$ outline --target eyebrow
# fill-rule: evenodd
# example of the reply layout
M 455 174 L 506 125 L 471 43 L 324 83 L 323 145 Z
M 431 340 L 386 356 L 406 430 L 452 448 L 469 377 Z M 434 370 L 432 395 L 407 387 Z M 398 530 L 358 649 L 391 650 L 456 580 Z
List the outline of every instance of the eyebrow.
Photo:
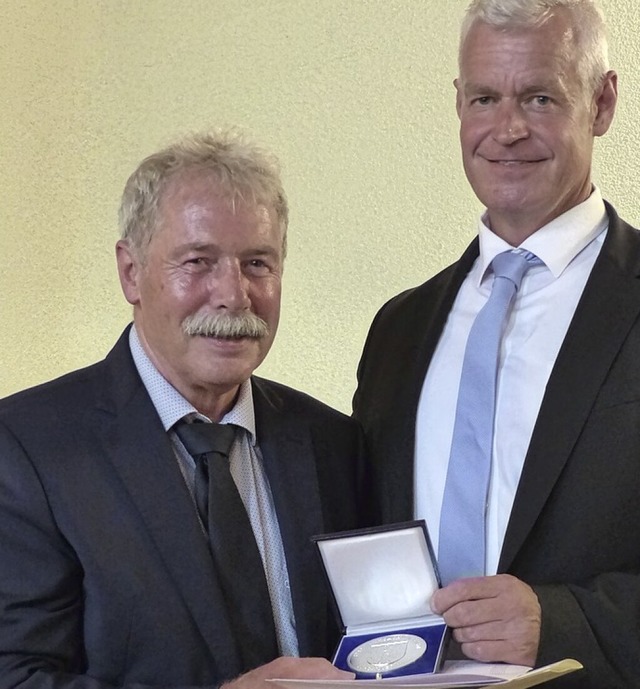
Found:
M 463 91 L 465 95 L 481 94 L 489 96 L 494 96 L 498 97 L 504 95 L 501 91 L 483 84 L 474 82 L 465 84 Z M 549 84 L 539 83 L 535 83 L 528 86 L 521 91 L 517 92 L 517 96 L 526 96 L 538 93 L 543 93 L 558 94 L 559 89 Z
M 481 83 L 465 83 L 463 90 L 464 94 L 467 95 L 480 93 L 492 96 L 496 96 L 501 94 L 497 90 Z
M 544 93 L 557 94 L 559 89 L 553 87 L 549 84 L 540 83 L 538 84 L 534 84 L 529 86 L 523 90 L 522 95 L 530 95 L 540 93 Z
M 176 248 L 175 254 L 178 255 L 194 251 L 219 251 L 220 249 L 219 245 L 213 242 L 193 242 L 181 245 Z M 239 255 L 243 256 L 246 255 L 270 255 L 277 256 L 279 249 L 268 245 L 258 245 L 241 251 Z

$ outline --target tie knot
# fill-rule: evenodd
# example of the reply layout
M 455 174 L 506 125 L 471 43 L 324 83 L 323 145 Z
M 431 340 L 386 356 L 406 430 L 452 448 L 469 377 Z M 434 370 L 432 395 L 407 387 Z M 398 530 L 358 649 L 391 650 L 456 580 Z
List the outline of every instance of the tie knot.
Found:
M 228 457 L 235 435 L 235 427 L 229 424 L 207 423 L 198 422 L 190 423 L 182 421 L 175 426 L 175 431 L 188 452 L 195 457 L 212 452 L 221 454 Z
M 540 259 L 532 253 L 527 251 L 517 249 L 504 252 L 495 256 L 491 264 L 493 269 L 495 278 L 506 278 L 513 282 L 518 290 L 525 272 L 534 265 L 538 265 L 542 263 Z

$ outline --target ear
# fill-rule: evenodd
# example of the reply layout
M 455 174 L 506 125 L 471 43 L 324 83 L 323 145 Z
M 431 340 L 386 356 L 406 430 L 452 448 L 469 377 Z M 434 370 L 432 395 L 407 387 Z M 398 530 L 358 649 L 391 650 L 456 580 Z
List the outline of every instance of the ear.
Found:
M 603 136 L 608 130 L 614 117 L 617 100 L 617 74 L 611 69 L 605 76 L 601 86 L 594 99 L 595 115 L 593 126 L 593 136 Z
M 462 88 L 460 82 L 460 78 L 456 78 L 453 82 L 454 86 L 456 90 L 456 111 L 459 118 L 460 116 L 462 105 L 462 94 L 461 90 Z
M 140 302 L 140 290 L 139 283 L 143 269 L 139 259 L 127 240 L 119 240 L 116 244 L 116 257 L 120 282 L 125 297 L 129 303 L 135 306 Z

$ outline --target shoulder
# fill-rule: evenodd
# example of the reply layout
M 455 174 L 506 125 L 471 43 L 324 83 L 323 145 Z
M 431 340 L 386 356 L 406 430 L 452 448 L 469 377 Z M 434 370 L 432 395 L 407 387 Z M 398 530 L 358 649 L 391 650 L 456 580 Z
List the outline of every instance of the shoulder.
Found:
M 622 219 L 611 204 L 605 201 L 605 205 L 609 221 L 608 231 L 596 266 L 607 262 L 617 267 L 619 271 L 635 278 L 640 274 L 640 231 Z
M 640 236 L 640 230 L 621 218 L 616 209 L 608 200 L 604 200 L 605 207 L 609 220 L 611 226 L 620 229 L 624 232 L 628 232 Z
M 0 401 L 0 472 L 6 477 L 8 473 L 18 475 L 32 464 L 39 467 L 38 472 L 42 471 L 42 462 L 49 466 L 61 460 L 74 462 L 84 446 L 82 435 L 88 428 L 87 419 L 95 408 L 95 380 L 101 365 L 96 365 L 73 372 L 51 381 L 19 392 Z
M 252 380 L 254 403 L 258 441 L 264 454 L 268 446 L 276 454 L 281 447 L 295 443 L 297 447 L 306 447 L 316 472 L 328 483 L 334 481 L 338 471 L 342 475 L 350 474 L 355 482 L 359 481 L 364 455 L 364 434 L 359 421 L 302 392 L 276 382 L 253 376 Z
M 328 454 L 335 452 L 343 455 L 346 447 L 349 454 L 353 453 L 360 454 L 364 435 L 360 422 L 305 393 L 276 382 L 253 376 L 252 381 L 256 423 L 259 435 L 264 439 L 266 433 L 273 437 L 282 434 L 300 437 L 311 437 L 317 451 L 321 448 Z
M 325 420 L 349 426 L 357 424 L 352 418 L 308 394 L 280 383 L 256 376 L 251 377 L 254 396 L 254 403 L 257 415 L 264 406 L 268 406 L 274 411 L 280 414 L 292 415 L 300 419 L 315 420 Z
M 621 218 L 614 207 L 610 203 L 605 200 L 604 202 L 609 222 L 609 229 L 606 241 L 615 243 L 621 240 L 636 244 L 640 244 L 640 230 L 627 222 Z
M 460 285 L 472 266 L 478 255 L 478 242 L 476 237 L 472 242 L 458 261 L 448 266 L 418 286 L 403 291 L 389 300 L 379 309 L 372 323 L 371 330 L 375 330 L 377 326 L 382 325 L 386 328 L 395 323 L 400 324 L 409 324 L 410 328 L 415 328 L 414 318 L 419 316 L 422 321 L 426 315 L 425 311 L 438 305 L 443 297 L 448 294 L 455 294 Z
M 98 406 L 111 403 L 116 395 L 121 399 L 130 394 L 136 382 L 134 365 L 129 352 L 128 345 L 123 335 L 105 359 L 52 380 L 16 393 L 0 400 L 0 423 L 23 428 L 38 428 L 40 433 L 51 427 L 59 428 L 70 421 L 83 418 L 88 411 Z
M 14 394 L 0 400 L 0 419 L 4 419 L 14 416 L 25 416 L 31 418 L 41 416 L 45 410 L 49 416 L 57 416 L 82 410 L 85 406 L 99 372 L 103 366 L 102 362 L 77 370 L 50 381 L 37 385 Z

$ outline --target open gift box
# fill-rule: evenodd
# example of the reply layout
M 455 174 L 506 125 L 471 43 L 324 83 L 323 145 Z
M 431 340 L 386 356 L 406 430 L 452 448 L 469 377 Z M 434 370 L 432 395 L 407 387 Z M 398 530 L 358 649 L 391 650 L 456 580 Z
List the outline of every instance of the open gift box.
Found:
M 440 584 L 437 568 L 424 521 L 420 520 L 370 529 L 323 535 L 315 538 L 332 594 L 343 635 L 332 662 L 339 668 L 355 672 L 358 679 L 367 679 L 433 673 L 440 669 L 448 638 L 448 629 L 443 619 L 430 609 L 430 598 Z

